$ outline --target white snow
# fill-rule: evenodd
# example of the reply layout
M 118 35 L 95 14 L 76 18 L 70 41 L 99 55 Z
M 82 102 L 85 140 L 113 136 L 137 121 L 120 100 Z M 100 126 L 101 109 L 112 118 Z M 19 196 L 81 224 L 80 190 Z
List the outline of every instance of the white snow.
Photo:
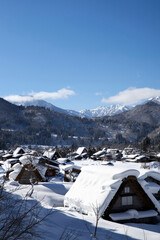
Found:
M 23 155 L 23 156 L 19 158 L 19 160 L 23 165 L 32 164 L 35 166 L 39 163 L 39 158 L 34 157 L 30 155 Z
M 140 177 L 140 179 L 144 179 L 148 177 L 151 177 L 159 181 L 160 181 L 160 172 L 154 171 L 147 171 L 145 174 Z M 153 167 L 154 167 L 154 166 L 153 165 Z
M 76 152 L 78 155 L 81 155 L 85 149 L 85 147 L 79 147 Z
M 13 170 L 9 175 L 9 177 L 11 180 L 15 180 L 20 172 L 23 166 L 18 163 L 16 164 L 12 167 L 12 171 Z
M 68 158 L 58 158 L 56 161 L 61 164 L 65 164 L 68 160 Z
M 19 155 L 19 153 L 21 150 L 24 151 L 21 147 L 17 147 L 15 151 L 13 152 L 13 156 Z M 21 155 L 21 154 L 20 153 L 20 155 Z
M 118 104 L 116 105 L 104 106 L 98 107 L 94 109 L 89 110 L 87 109 L 79 111 L 79 112 L 81 115 L 81 117 L 85 117 L 90 118 L 106 116 L 111 116 L 128 110 L 132 108 L 131 107 Z
M 147 217 L 153 217 L 158 215 L 158 214 L 155 210 L 139 211 L 135 210 L 137 209 L 131 209 L 124 212 L 118 213 L 112 213 L 108 215 L 110 216 L 112 220 L 116 221 L 120 220 L 133 219 L 139 219 Z
M 34 190 L 32 195 L 29 199 L 33 201 L 40 201 L 42 206 L 42 213 L 46 213 L 48 208 L 53 208 L 53 214 L 49 216 L 38 226 L 36 230 L 42 234 L 43 239 L 48 240 L 59 240 L 64 231 L 64 239 L 68 239 L 73 240 L 73 239 L 82 240 L 94 240 L 93 236 L 96 220 L 95 215 L 84 215 L 71 209 L 63 207 L 64 196 L 74 183 L 64 183 L 58 179 L 54 179 L 50 182 L 46 183 L 40 183 L 34 186 Z M 149 239 L 160 240 L 160 223 L 154 224 L 120 224 L 113 222 L 107 221 L 101 218 L 98 223 L 97 236 L 97 240 L 105 240 L 110 239 L 119 240 L 127 240 L 125 239 L 134 240 L 151 240 Z M 124 163 L 114 162 L 114 166 L 109 166 L 109 168 L 112 169 L 113 173 L 111 171 L 110 176 L 113 176 L 119 172 L 124 172 L 127 170 L 132 169 L 139 170 L 141 176 L 149 170 L 141 169 L 141 164 L 135 163 Z M 24 196 L 31 188 L 31 186 L 21 185 L 17 188 L 18 184 L 15 185 L 13 181 L 9 181 L 5 183 L 5 188 L 9 190 L 14 194 Z M 121 180 L 115 180 L 112 178 L 108 184 L 103 184 L 101 188 L 98 193 L 102 197 L 107 188 L 109 186 L 114 193 L 114 188 L 117 188 Z M 92 165 L 95 165 L 98 170 L 102 162 L 89 160 L 75 161 L 76 165 L 83 166 L 90 166 L 91 170 L 89 174 L 92 174 Z M 151 210 L 151 212 L 143 212 L 143 216 L 152 216 L 156 213 Z M 102 182 L 95 178 L 95 183 L 100 186 Z M 2 167 L 0 167 L 0 175 L 3 176 L 4 175 L 4 171 Z M 133 216 L 137 214 L 135 211 L 130 211 L 129 214 Z M 92 178 L 90 182 L 88 179 L 87 185 L 94 182 Z M 138 213 L 142 218 L 142 213 L 138 212 Z M 108 166 L 103 166 L 105 170 Z M 94 185 L 91 184 L 91 188 L 92 186 L 94 189 Z M 83 181 L 83 185 L 85 185 L 85 181 Z M 67 235 L 72 236 L 69 238 Z M 96 191 L 98 191 L 96 186 Z M 104 181 L 105 179 L 103 175 Z

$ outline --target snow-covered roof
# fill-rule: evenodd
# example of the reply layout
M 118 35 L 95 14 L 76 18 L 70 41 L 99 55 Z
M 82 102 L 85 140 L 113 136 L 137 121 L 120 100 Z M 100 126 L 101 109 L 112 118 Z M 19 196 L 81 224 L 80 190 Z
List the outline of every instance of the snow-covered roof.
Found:
M 74 164 L 71 164 L 63 166 L 60 168 L 64 171 L 72 170 L 73 168 L 76 169 L 80 170 L 81 168 L 81 166 L 78 166 Z
M 148 157 L 144 155 L 140 155 L 136 157 L 136 160 L 140 160 L 144 158 L 148 158 Z
M 9 178 L 15 180 L 16 180 L 17 177 L 24 166 L 25 165 L 22 165 L 18 163 L 16 164 L 12 167 L 12 171 L 13 170 L 9 175 Z M 36 168 L 43 179 L 45 179 L 45 174 L 47 169 L 48 168 L 39 164 L 38 165 L 37 163 Z
M 13 170 L 9 175 L 9 178 L 13 180 L 15 180 L 19 174 L 23 166 L 18 163 L 16 164 L 12 167 L 12 171 Z
M 8 153 L 6 154 L 5 154 L 1 157 L 4 158 L 12 157 L 12 154 Z
M 67 158 L 57 158 L 57 160 L 56 161 L 61 164 L 63 164 L 67 162 L 68 161 L 70 160 Z
M 14 157 L 15 155 L 16 157 L 17 153 L 18 155 L 21 150 L 24 152 L 25 152 L 23 148 L 19 147 L 18 146 L 14 152 L 13 153 Z
M 52 150 L 54 151 L 46 151 L 43 153 L 43 157 L 44 156 L 51 159 L 55 154 L 56 152 L 56 150 Z
M 93 214 L 95 208 L 99 208 L 99 215 L 102 216 L 102 215 L 117 191 L 120 186 L 122 182 L 122 179 L 131 175 L 138 177 L 139 171 L 135 169 L 131 169 L 123 171 L 120 169 L 113 166 L 91 166 L 87 167 L 83 167 L 81 172 L 78 177 L 76 181 L 68 192 L 65 196 L 64 203 L 65 206 L 76 208 L 77 210 L 87 214 Z
M 15 158 L 19 158 L 23 155 L 21 154 L 13 154 L 13 157 Z
M 116 153 L 120 150 L 118 149 L 107 149 L 108 150 L 105 152 L 109 153 L 113 153 L 111 154 Z
M 3 166 L 5 170 L 6 171 L 11 170 L 11 165 L 19 161 L 18 159 L 17 159 L 12 158 L 8 159 L 4 162 Z
M 76 152 L 78 155 L 81 155 L 86 148 L 84 147 L 79 147 Z
M 147 171 L 146 173 L 140 176 L 140 179 L 146 179 L 147 177 L 151 177 L 159 181 L 160 181 L 160 172 L 154 171 Z
M 153 194 L 158 193 L 158 192 L 160 189 L 160 185 L 154 182 L 146 182 L 145 187 L 145 188 L 151 192 Z
M 148 182 L 144 180 L 148 177 L 151 177 L 159 181 L 160 181 L 160 173 L 155 171 L 145 171 L 145 173 L 141 174 L 138 179 L 138 181 L 141 185 L 144 190 L 149 197 L 151 199 L 155 206 L 159 213 L 160 211 L 160 205 L 158 201 L 154 196 L 153 194 L 158 192 L 160 189 L 160 185 L 156 183 L 152 182 Z
M 123 158 L 134 159 L 140 155 L 137 154 L 123 154 Z
M 39 163 L 39 158 L 34 157 L 30 155 L 23 155 L 25 156 L 21 156 L 19 159 L 19 160 L 23 165 L 32 164 L 35 166 Z
M 43 179 L 45 179 L 45 174 L 47 170 L 47 166 L 44 166 L 40 164 L 38 164 L 37 163 L 36 168 L 40 174 Z
M 104 148 L 103 150 L 101 150 L 93 154 L 93 156 L 99 156 L 107 152 L 106 151 Z
M 60 168 L 56 166 L 45 163 L 45 165 L 47 168 L 51 168 L 56 170 L 60 170 Z

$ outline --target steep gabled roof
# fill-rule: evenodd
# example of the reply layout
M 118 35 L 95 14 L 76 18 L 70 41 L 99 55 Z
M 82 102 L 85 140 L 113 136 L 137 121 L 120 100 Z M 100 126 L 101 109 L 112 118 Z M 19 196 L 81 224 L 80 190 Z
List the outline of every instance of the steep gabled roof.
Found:
M 147 189 L 144 183 L 144 180 L 138 179 L 140 171 L 133 169 L 124 170 L 124 165 L 121 169 L 119 163 L 118 167 L 112 166 L 92 166 L 82 167 L 81 173 L 79 175 L 76 181 L 72 186 L 65 196 L 64 205 L 75 209 L 86 214 L 93 214 L 95 208 L 99 208 L 98 212 L 99 216 L 102 216 L 106 210 L 108 208 L 112 209 L 114 202 L 118 196 L 119 192 L 117 191 L 121 191 L 125 184 L 125 181 L 129 181 L 136 194 L 146 208 L 144 210 L 148 211 L 147 206 L 150 206 L 150 209 L 160 211 L 160 205 L 159 203 L 152 194 L 152 192 Z
M 21 147 L 17 147 L 15 151 L 13 152 L 13 156 L 15 156 L 20 153 L 20 152 L 25 153 L 24 149 Z
M 78 155 L 81 155 L 84 151 L 87 152 L 87 149 L 84 147 L 79 147 L 76 152 Z
M 34 172 L 35 176 L 36 176 L 38 181 L 43 181 L 46 179 L 44 177 L 37 167 L 35 169 L 35 166 L 31 165 L 24 165 L 21 169 L 19 173 L 15 179 L 15 181 L 20 181 L 20 180 L 22 176 L 25 171 L 26 168 L 33 172 Z
M 56 155 L 59 157 L 60 157 L 60 155 L 58 151 L 56 150 L 47 150 L 49 151 L 46 150 L 43 154 L 43 156 L 48 158 L 51 159 Z
M 99 215 L 102 216 L 105 210 L 115 195 L 121 184 L 123 179 L 131 175 L 138 177 L 139 171 L 134 169 L 130 169 L 122 172 L 118 168 L 114 168 L 114 166 L 90 166 L 88 167 L 83 167 L 81 172 L 78 177 L 76 181 L 71 188 L 67 193 L 64 200 L 64 205 L 75 208 L 79 211 L 81 211 L 84 213 L 89 214 L 94 212 L 94 208 L 97 207 L 99 208 Z

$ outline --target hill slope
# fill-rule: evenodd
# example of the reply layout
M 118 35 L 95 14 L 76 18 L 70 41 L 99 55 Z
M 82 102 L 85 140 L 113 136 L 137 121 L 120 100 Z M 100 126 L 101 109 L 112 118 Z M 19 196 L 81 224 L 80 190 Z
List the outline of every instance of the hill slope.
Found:
M 139 142 L 149 134 L 155 138 L 158 129 L 160 129 L 160 104 L 153 101 L 149 101 L 144 104 L 137 106 L 132 109 L 113 116 L 108 116 L 101 118 L 91 119 L 75 117 L 54 111 L 47 108 L 34 106 L 24 107 L 15 105 L 8 102 L 3 99 L 0 99 L 0 143 L 19 144 L 45 144 L 49 145 L 66 144 L 95 145 L 99 144 L 132 143 Z

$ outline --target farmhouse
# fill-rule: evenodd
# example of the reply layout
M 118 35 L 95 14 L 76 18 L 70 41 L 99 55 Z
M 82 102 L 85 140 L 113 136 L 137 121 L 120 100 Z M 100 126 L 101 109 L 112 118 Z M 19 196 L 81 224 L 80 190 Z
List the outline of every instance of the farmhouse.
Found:
M 15 158 L 22 156 L 25 152 L 23 148 L 19 147 L 17 147 L 15 151 L 13 153 L 13 157 L 17 157 Z
M 47 167 L 45 167 L 39 164 L 39 159 L 29 156 L 25 155 L 20 158 L 20 163 L 15 164 L 12 168 L 12 172 L 10 173 L 9 174 L 9 179 L 14 179 L 12 180 L 17 181 L 21 184 L 30 184 L 44 181 L 46 180 L 45 176 L 46 170 L 47 172 Z
M 95 153 L 91 156 L 92 159 L 97 160 L 104 160 L 106 156 L 107 152 L 105 149 L 103 149 Z
M 75 164 L 71 165 L 67 165 L 62 167 L 62 169 L 64 172 L 64 181 L 67 182 L 75 182 L 75 180 L 76 180 L 78 176 L 81 171 L 81 167 L 80 166 L 76 166 Z
M 83 167 L 82 170 L 77 179 L 65 196 L 64 202 L 64 206 L 68 207 L 73 208 L 85 214 L 95 214 L 106 219 L 118 222 L 147 222 L 155 220 L 160 208 L 159 204 L 151 193 L 147 191 L 145 187 L 141 185 L 137 178 L 139 175 L 139 171 L 134 169 L 122 170 L 111 165 L 106 166 L 95 166 Z
M 54 150 L 46 150 L 43 155 L 43 156 L 52 160 L 56 160 L 56 159 L 61 157 L 58 151 L 56 149 Z
M 15 165 L 14 170 L 14 171 L 9 174 L 9 178 L 19 182 L 21 184 L 28 184 L 40 182 L 44 181 L 44 179 L 37 168 L 34 167 L 36 166 L 34 166 L 30 164 L 31 165 L 25 165 L 23 166 L 19 165 Z

